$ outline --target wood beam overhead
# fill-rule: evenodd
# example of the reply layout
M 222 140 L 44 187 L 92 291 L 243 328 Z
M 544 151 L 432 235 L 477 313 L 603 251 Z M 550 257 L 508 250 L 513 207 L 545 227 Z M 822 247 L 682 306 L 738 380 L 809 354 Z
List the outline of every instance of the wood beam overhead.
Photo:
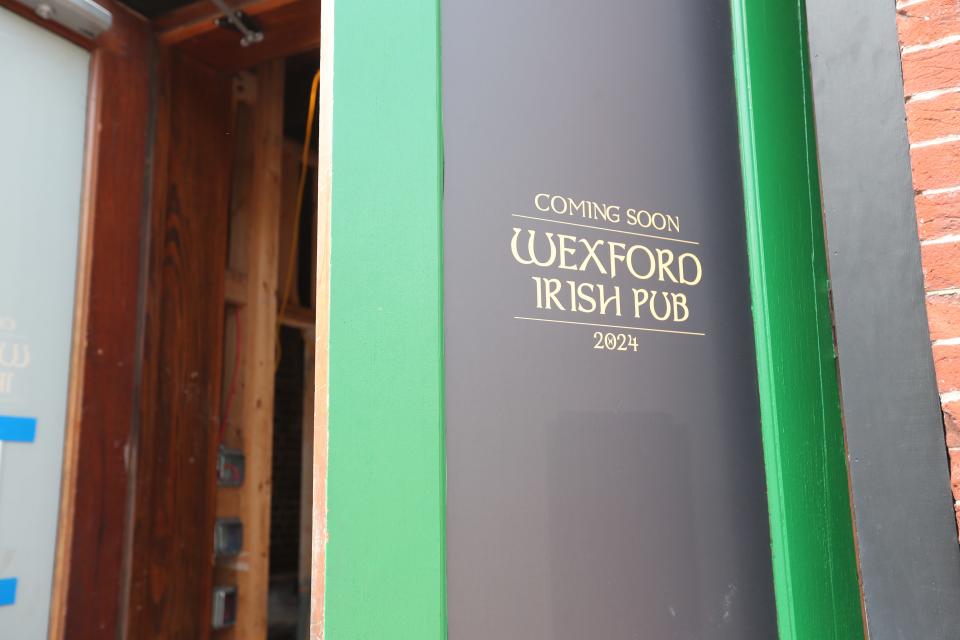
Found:
M 320 48 L 320 2 L 316 0 L 255 0 L 230 4 L 253 18 L 260 24 L 265 36 L 262 42 L 245 47 L 240 45 L 240 34 L 230 29 L 217 26 L 215 21 L 223 15 L 210 0 L 201 0 L 156 18 L 153 22 L 159 41 L 164 45 L 176 45 L 178 49 L 207 64 L 221 70 L 234 71 L 251 67 L 265 61 L 289 56 Z

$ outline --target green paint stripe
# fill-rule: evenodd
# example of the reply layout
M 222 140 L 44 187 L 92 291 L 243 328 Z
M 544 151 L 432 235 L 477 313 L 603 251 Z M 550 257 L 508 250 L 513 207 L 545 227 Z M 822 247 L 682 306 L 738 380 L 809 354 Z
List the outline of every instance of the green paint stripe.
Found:
M 765 0 L 732 0 L 734 49 L 748 243 L 775 584 L 781 640 L 849 640 L 863 637 L 863 630 L 834 354 L 826 267 L 802 3 L 771 4 Z
M 445 586 L 442 306 L 442 141 L 440 136 L 439 9 L 437 0 L 406 2 L 336 2 L 335 13 L 333 168 L 331 243 L 330 405 L 328 479 L 328 533 L 324 636 L 330 640 L 382 639 L 439 640 L 446 637 Z

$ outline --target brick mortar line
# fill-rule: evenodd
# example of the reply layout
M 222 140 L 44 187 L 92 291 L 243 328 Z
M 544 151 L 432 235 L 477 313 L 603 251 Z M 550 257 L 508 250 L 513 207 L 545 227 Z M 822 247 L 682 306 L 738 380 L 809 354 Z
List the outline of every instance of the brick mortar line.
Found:
M 949 234 L 935 238 L 921 241 L 921 246 L 943 245 L 960 242 L 960 234 Z
M 930 0 L 899 0 L 896 4 L 896 9 L 901 9 L 920 4 L 921 4 L 926 2 Z
M 905 96 L 905 101 L 908 103 L 914 101 L 926 101 L 935 99 L 944 95 L 960 92 L 960 86 L 954 86 L 952 87 L 948 87 L 923 91 L 911 95 Z
M 920 191 L 917 195 L 930 196 L 960 192 L 960 185 L 953 185 L 955 186 L 936 188 L 928 189 Z
M 912 54 L 940 48 L 960 42 L 960 34 L 951 34 L 930 42 L 911 45 L 901 47 L 901 55 L 904 56 Z
M 934 296 L 942 296 L 955 295 L 960 294 L 960 288 L 945 288 L 947 289 L 929 290 L 925 292 L 927 297 Z
M 910 143 L 910 149 L 916 149 L 942 145 L 960 141 L 960 134 L 951 134 L 918 142 Z

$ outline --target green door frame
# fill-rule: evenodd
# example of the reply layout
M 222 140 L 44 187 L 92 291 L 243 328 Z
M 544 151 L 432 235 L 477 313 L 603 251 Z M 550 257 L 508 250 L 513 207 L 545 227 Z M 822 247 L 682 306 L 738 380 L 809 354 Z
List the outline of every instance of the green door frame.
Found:
M 328 640 L 380 638 L 438 640 L 446 637 L 442 247 L 443 157 L 440 80 L 440 1 L 399 2 L 338 2 L 323 35 L 333 41 L 332 188 L 330 288 L 329 415 L 325 506 L 320 504 L 318 529 L 327 531 L 324 584 L 322 627 Z M 775 588 L 781 640 L 847 640 L 864 636 L 832 336 L 802 0 L 778 4 L 759 0 L 732 0 L 734 55 L 763 440 L 769 504 Z

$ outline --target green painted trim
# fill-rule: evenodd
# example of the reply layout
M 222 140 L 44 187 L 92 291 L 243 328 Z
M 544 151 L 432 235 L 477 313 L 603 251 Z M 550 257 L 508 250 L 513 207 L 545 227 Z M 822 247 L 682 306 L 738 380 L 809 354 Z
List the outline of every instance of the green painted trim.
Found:
M 779 630 L 781 640 L 848 640 L 864 637 L 834 350 L 826 263 L 802 0 L 776 4 L 765 0 L 732 0 L 735 66 L 752 295 Z
M 390 639 L 439 640 L 446 637 L 445 590 L 442 289 L 442 143 L 440 135 L 439 8 L 437 0 L 342 2 L 335 5 L 329 386 L 328 503 L 324 636 L 330 640 Z

